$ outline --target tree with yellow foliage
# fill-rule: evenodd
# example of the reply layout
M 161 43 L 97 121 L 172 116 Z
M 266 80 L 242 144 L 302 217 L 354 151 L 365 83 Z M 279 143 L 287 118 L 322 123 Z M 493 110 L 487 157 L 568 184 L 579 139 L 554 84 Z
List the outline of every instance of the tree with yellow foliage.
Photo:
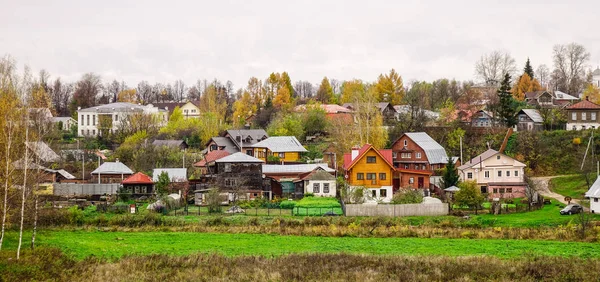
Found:
M 363 96 L 364 96 L 366 92 L 366 88 L 364 84 L 361 80 L 356 79 L 349 81 L 344 81 L 342 84 L 341 99 L 340 103 L 351 103 Z
M 275 97 L 274 98 L 273 103 L 276 108 L 280 110 L 285 112 L 289 111 L 292 107 L 292 99 L 291 94 L 288 89 L 287 87 L 283 87 L 279 88 Z
M 380 74 L 377 82 L 375 85 L 376 97 L 379 102 L 388 102 L 394 105 L 400 104 L 405 94 L 402 77 L 392 68 L 388 74 Z
M 522 102 L 525 98 L 525 93 L 539 91 L 543 89 L 537 79 L 533 79 L 525 72 L 520 78 L 514 85 L 512 90 L 513 96 L 517 100 Z
M 600 89 L 593 84 L 588 84 L 588 85 L 584 91 L 583 94 L 583 98 L 586 99 L 590 99 L 588 100 L 594 103 L 599 104 L 600 104 Z
M 246 119 L 256 112 L 257 108 L 254 103 L 249 91 L 244 91 L 241 98 L 234 103 L 233 108 L 234 112 L 232 118 L 234 127 L 238 128 L 244 125 Z
M 117 98 L 118 102 L 122 102 L 135 103 L 137 102 L 137 93 L 136 89 L 127 89 L 119 92 Z

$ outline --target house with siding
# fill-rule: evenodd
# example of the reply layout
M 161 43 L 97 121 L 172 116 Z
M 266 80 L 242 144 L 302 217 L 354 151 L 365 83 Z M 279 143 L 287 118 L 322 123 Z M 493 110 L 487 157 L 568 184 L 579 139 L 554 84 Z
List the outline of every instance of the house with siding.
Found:
M 123 189 L 120 193 L 126 193 L 131 195 L 132 197 L 137 198 L 144 196 L 149 197 L 154 194 L 154 184 L 153 179 L 149 176 L 141 172 L 138 172 L 122 181 Z
M 336 197 L 336 180 L 335 176 L 319 167 L 312 171 L 304 174 L 300 175 L 298 180 L 294 181 L 297 190 L 303 191 L 303 194 L 311 193 L 316 196 L 327 197 Z
M 600 105 L 594 103 L 586 99 L 586 100 L 577 103 L 567 107 L 566 109 L 567 113 L 567 121 L 566 130 L 577 130 L 594 129 L 600 127 L 599 112 L 600 114 Z
M 255 157 L 267 162 L 269 157 L 277 157 L 282 163 L 290 162 L 294 163 L 300 161 L 303 153 L 308 152 L 298 140 L 295 136 L 273 136 L 275 137 L 270 137 L 251 146 L 254 150 L 253 154 Z
M 124 164 L 118 161 L 112 162 L 105 162 L 101 164 L 98 168 L 91 172 L 92 178 L 92 183 L 99 183 L 97 184 L 106 183 L 120 183 L 127 178 L 133 174 L 132 170 Z
M 352 152 L 344 154 L 344 162 L 343 166 L 345 179 L 351 189 L 355 189 L 362 186 L 366 189 L 365 198 L 365 202 L 374 203 L 382 202 L 389 203 L 393 196 L 393 185 L 392 180 L 395 170 L 392 158 L 392 150 L 388 149 L 382 150 L 375 149 L 371 144 L 366 144 L 362 147 L 356 147 L 352 148 Z
M 312 193 L 304 189 L 306 184 L 312 184 L 305 182 L 311 180 L 312 175 L 310 174 L 317 170 L 321 170 L 331 175 L 335 181 L 335 170 L 331 168 L 325 163 L 314 163 L 312 164 L 288 164 L 284 165 L 278 164 L 262 164 L 262 170 L 266 185 L 270 187 L 274 196 L 283 197 L 302 198 L 305 193 Z M 336 188 L 335 186 L 330 186 L 330 193 L 319 192 L 324 195 L 333 193 Z M 322 173 L 319 177 L 323 178 Z
M 526 165 L 504 154 L 492 149 L 488 150 L 462 165 L 458 167 L 459 175 L 461 181 L 476 181 L 482 193 L 486 194 L 491 198 L 512 198 L 525 197 L 525 190 L 527 186 L 524 180 L 524 170 Z
M 543 130 L 543 119 L 539 111 L 535 109 L 522 109 L 517 115 L 518 118 L 517 131 L 539 131 Z

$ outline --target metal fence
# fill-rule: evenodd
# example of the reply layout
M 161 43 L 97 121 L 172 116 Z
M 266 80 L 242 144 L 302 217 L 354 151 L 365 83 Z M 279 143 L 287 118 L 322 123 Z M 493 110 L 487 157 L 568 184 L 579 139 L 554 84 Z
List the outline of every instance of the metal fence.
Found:
M 62 183 L 60 184 L 53 184 L 53 194 L 59 196 L 81 196 L 102 195 L 106 194 L 109 195 L 116 194 L 121 184 L 88 184 Z

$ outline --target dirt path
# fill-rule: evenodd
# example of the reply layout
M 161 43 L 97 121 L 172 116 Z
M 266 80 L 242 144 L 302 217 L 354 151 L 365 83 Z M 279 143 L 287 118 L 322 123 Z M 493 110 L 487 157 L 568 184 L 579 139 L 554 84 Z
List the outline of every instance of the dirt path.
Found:
M 539 193 L 543 196 L 545 197 L 549 197 L 555 199 L 564 204 L 569 204 L 564 200 L 565 196 L 562 195 L 554 192 L 550 190 L 549 185 L 549 181 L 554 178 L 557 177 L 564 176 L 562 175 L 559 176 L 537 177 L 531 177 L 531 178 L 534 182 L 535 183 Z M 572 199 L 571 203 L 576 203 L 580 204 L 578 200 L 576 199 Z M 588 209 L 584 207 L 585 211 L 586 210 Z

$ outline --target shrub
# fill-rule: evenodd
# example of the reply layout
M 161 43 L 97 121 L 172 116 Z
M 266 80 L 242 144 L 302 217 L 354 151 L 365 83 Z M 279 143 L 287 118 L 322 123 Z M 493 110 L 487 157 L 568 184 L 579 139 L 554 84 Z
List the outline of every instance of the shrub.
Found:
M 79 209 L 79 207 L 75 205 L 68 209 L 69 213 L 69 221 L 71 224 L 75 224 L 79 225 L 83 224 L 84 220 L 84 215 L 83 211 Z
M 415 204 L 422 203 L 423 201 L 423 196 L 421 192 L 422 191 L 410 189 L 403 189 L 394 194 L 392 201 L 393 204 Z
M 280 204 L 280 208 L 285 209 L 292 209 L 296 206 L 297 202 L 288 200 L 286 201 L 282 201 Z
M 304 194 L 304 197 L 314 197 L 315 196 L 314 193 L 308 193 Z

